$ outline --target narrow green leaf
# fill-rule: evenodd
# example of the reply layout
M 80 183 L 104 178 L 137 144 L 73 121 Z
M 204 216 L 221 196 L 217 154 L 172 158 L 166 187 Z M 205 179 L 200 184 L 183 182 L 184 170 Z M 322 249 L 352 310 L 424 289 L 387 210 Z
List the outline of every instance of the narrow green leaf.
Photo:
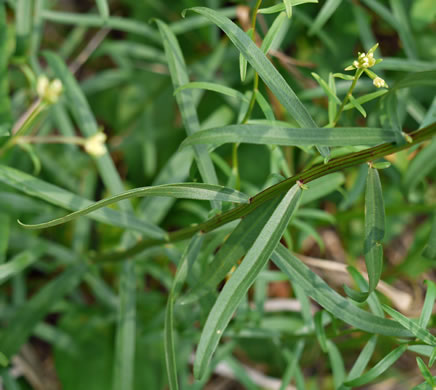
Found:
M 435 388 L 436 386 L 436 382 L 433 377 L 429 369 L 425 364 L 423 360 L 419 357 L 416 358 L 416 359 L 418 367 L 426 382 L 433 388 Z
M 258 10 L 258 13 L 263 14 L 271 14 L 280 12 L 285 11 L 286 8 L 284 3 L 280 3 L 278 4 L 270 7 L 264 8 Z M 310 3 L 318 3 L 318 0 L 291 0 L 290 2 L 292 6 L 296 6 L 301 4 Z
M 170 28 L 173 32 L 173 33 L 177 35 L 186 33 L 195 29 L 210 25 L 211 21 L 199 15 L 195 15 L 188 18 L 181 19 L 174 22 L 170 24 Z M 218 9 L 216 11 L 224 16 L 232 19 L 237 17 L 237 6 L 229 6 L 231 7 L 226 7 Z
M 369 279 L 369 293 L 374 291 L 379 281 L 381 275 L 383 264 L 383 249 L 381 243 L 384 237 L 385 227 L 385 214 L 383 196 L 379 175 L 376 169 L 369 167 L 367 181 L 365 199 L 365 237 L 364 248 L 365 262 Z
M 149 24 L 134 20 L 118 17 L 102 18 L 100 15 L 84 14 L 54 11 L 46 9 L 42 11 L 41 16 L 44 20 L 62 24 L 70 24 L 75 26 L 98 27 L 103 27 L 126 32 L 143 36 L 158 44 L 162 44 L 159 35 Z
M 347 377 L 347 380 L 351 380 L 361 376 L 368 364 L 373 354 L 377 343 L 378 337 L 377 335 L 373 335 L 361 351 Z
M 174 91 L 174 95 L 177 95 L 181 91 L 187 89 L 200 89 L 212 91 L 216 92 L 235 98 L 246 100 L 246 96 L 237 90 L 220 84 L 209 82 L 190 82 L 181 86 Z
M 331 341 L 327 339 L 327 352 L 329 357 L 330 363 L 332 369 L 333 377 L 334 388 L 337 389 L 343 382 L 345 378 L 345 371 L 344 362 L 340 352 L 337 346 Z
M 9 60 L 8 45 L 8 28 L 5 9 L 5 5 L 2 1 L 0 4 L 0 137 L 7 136 L 12 125 L 12 118 L 11 105 L 9 95 L 9 87 L 8 64 Z
M 284 355 L 286 360 L 288 364 L 282 378 L 282 382 L 279 390 L 286 390 L 288 386 L 292 379 L 296 374 L 298 363 L 301 357 L 304 347 L 304 340 L 300 338 L 296 343 L 295 347 L 292 352 L 287 350 L 284 351 Z
M 383 61 L 378 65 L 378 69 L 394 71 L 415 72 L 419 72 L 432 71 L 436 70 L 436 65 L 434 62 L 430 62 L 414 60 L 402 58 L 395 58 L 383 57 Z
M 396 28 L 404 47 L 404 49 L 408 57 L 412 59 L 417 59 L 417 49 L 413 34 L 411 29 L 410 22 L 408 17 L 409 11 L 405 9 L 404 4 L 402 0 L 390 0 L 391 10 L 392 8 L 393 15 L 397 22 L 395 28 Z
M 120 40 L 118 41 L 111 41 L 103 43 L 100 48 L 96 50 L 96 54 L 100 55 L 105 54 L 109 55 L 114 56 L 120 55 L 136 59 L 164 63 L 166 64 L 167 60 L 165 55 L 162 50 L 156 49 L 155 47 L 137 42 L 125 40 Z
M 212 309 L 204 326 L 196 354 L 194 365 L 194 374 L 196 378 L 201 378 L 205 373 L 213 353 L 214 352 L 225 329 L 230 321 L 231 317 L 247 291 L 263 268 L 280 239 L 298 205 L 302 190 L 298 185 L 294 185 L 283 198 L 267 222 L 256 240 L 244 258 L 242 262 L 225 285 L 222 291 L 218 297 Z
M 15 24 L 16 36 L 16 44 L 15 55 L 19 57 L 22 56 L 26 56 L 29 48 L 32 28 L 33 22 L 32 14 L 33 10 L 33 2 L 29 2 L 28 0 L 17 0 L 17 5 L 15 10 L 16 26 Z
M 108 2 L 108 0 L 96 0 L 98 10 L 102 18 L 105 19 L 109 18 L 110 14 Z
M 256 91 L 256 100 L 265 116 L 266 119 L 271 121 L 275 121 L 275 115 L 272 108 L 268 102 L 265 98 L 260 92 L 261 91 Z
M 136 335 L 136 284 L 135 263 L 131 261 L 125 261 L 122 267 L 122 271 L 120 277 L 120 285 L 119 290 L 120 304 L 118 312 L 118 319 L 116 332 L 112 390 L 132 390 L 134 386 L 135 355 Z
M 9 241 L 10 227 L 10 217 L 6 213 L 0 212 L 0 264 L 4 262 L 6 257 L 6 253 L 8 248 Z M 0 201 L 1 203 L 1 198 Z
M 282 12 L 275 19 L 264 38 L 261 45 L 261 49 L 263 53 L 267 54 L 271 48 L 276 47 L 275 42 L 279 35 L 286 20 L 286 13 Z
M 22 192 L 68 210 L 77 210 L 91 206 L 95 203 L 49 183 L 45 182 L 25 173 L 6 166 L 0 165 L 0 181 Z M 156 238 L 164 238 L 166 233 L 160 228 L 146 221 L 138 219 L 133 215 L 127 212 L 122 212 L 110 209 L 98 210 L 88 216 L 89 218 L 112 225 L 140 231 L 146 236 Z
M 318 83 L 323 89 L 330 99 L 329 100 L 331 99 L 339 105 L 342 103 L 333 91 L 329 86 L 319 75 L 314 72 L 311 73 L 311 74 L 315 79 Z
M 334 77 L 349 81 L 353 81 L 354 80 L 354 76 L 349 75 L 340 73 L 334 73 L 333 76 Z
M 269 125 L 247 124 L 242 125 L 233 125 L 200 131 L 188 137 L 181 145 L 211 144 L 218 145 L 226 143 L 247 143 L 273 145 L 300 146 L 315 145 L 336 146 L 374 145 L 385 142 L 391 142 L 395 141 L 395 132 L 389 129 L 352 127 L 348 128 L 308 128 L 302 129 L 298 128 L 278 127 Z
M 339 6 L 343 0 L 327 0 L 323 5 L 316 18 L 308 33 L 310 36 L 320 31 L 324 25 Z
M 387 355 L 381 360 L 372 368 L 360 377 L 353 379 L 349 381 L 345 382 L 345 385 L 354 387 L 355 386 L 361 386 L 371 382 L 376 379 L 381 375 L 399 359 L 407 349 L 407 345 L 401 345 Z
M 436 298 L 436 284 L 430 280 L 426 280 L 427 290 L 422 310 L 419 318 L 418 325 L 423 328 L 426 328 L 431 317 L 434 305 Z
M 351 94 L 349 97 L 350 101 L 350 104 L 360 112 L 362 116 L 366 118 L 367 115 L 365 110 L 357 100 Z
M 283 0 L 285 6 L 286 14 L 289 20 L 292 16 L 292 0 Z
M 275 199 L 265 203 L 243 218 L 221 247 L 213 260 L 202 275 L 198 285 L 189 293 L 181 299 L 180 304 L 184 305 L 215 289 L 217 286 L 237 263 L 249 250 L 259 235 L 263 227 L 267 222 L 273 212 L 277 207 L 282 197 Z
M 323 323 L 322 318 L 325 312 L 326 311 L 320 311 L 316 313 L 314 317 L 315 331 L 318 342 L 323 352 L 326 353 L 328 349 L 327 344 L 327 339 Z
M 306 293 L 331 314 L 345 322 L 357 328 L 371 333 L 380 334 L 398 337 L 411 337 L 412 333 L 393 321 L 375 316 L 357 307 L 328 286 L 320 277 L 313 272 L 297 258 L 293 255 L 282 245 L 278 245 L 272 256 L 273 262 L 288 276 L 292 283 L 300 285 Z
M 156 20 L 160 33 L 162 37 L 165 51 L 167 58 L 174 90 L 188 83 L 189 79 L 187 70 L 182 51 L 174 34 L 164 22 Z M 182 91 L 175 96 L 180 110 L 185 129 L 188 135 L 192 135 L 200 130 L 200 126 L 193 98 L 192 91 L 188 89 Z M 206 146 L 195 146 L 194 151 L 198 168 L 202 178 L 205 183 L 213 184 L 217 184 L 218 182 L 213 164 Z M 212 202 L 213 207 L 220 209 L 220 202 Z
M 173 282 L 166 307 L 164 332 L 165 336 L 164 340 L 165 358 L 167 372 L 170 390 L 176 390 L 180 387 L 178 385 L 176 357 L 177 355 L 175 345 L 174 310 L 174 304 L 176 299 L 180 293 L 182 287 L 186 279 L 189 269 L 198 256 L 203 242 L 203 235 L 195 235 L 187 247 L 179 263 Z
M 433 218 L 433 221 L 429 239 L 423 253 L 423 256 L 432 260 L 436 260 L 436 214 Z
M 36 261 L 40 257 L 34 252 L 26 251 L 17 255 L 13 258 L 4 264 L 0 265 L 0 285 L 6 281 L 11 277 L 19 273 L 26 268 Z
M 337 113 L 337 106 L 335 100 L 336 99 L 329 99 L 328 102 L 328 112 L 329 124 L 333 123 Z M 336 86 L 334 77 L 332 73 L 329 73 L 329 78 L 328 83 L 329 91 L 330 89 L 335 97 L 336 95 Z
M 1 331 L 0 338 L 0 343 L 3 353 L 9 358 L 15 354 L 25 342 L 37 324 L 48 314 L 55 304 L 76 287 L 86 271 L 86 266 L 83 264 L 78 264 L 70 267 L 61 274 L 47 284 L 22 305 L 15 312 L 8 322 L 8 326 Z
M 387 314 L 388 314 L 396 321 L 415 335 L 415 337 L 421 340 L 425 343 L 429 345 L 436 346 L 436 337 L 432 335 L 429 331 L 422 327 L 417 322 L 413 321 L 407 317 L 388 306 L 383 303 L 383 308 Z
M 213 10 L 202 7 L 197 7 L 189 9 L 206 17 L 211 20 L 221 28 L 244 56 L 251 65 L 289 113 L 297 122 L 302 128 L 313 128 L 317 126 L 305 107 L 278 71 L 274 67 L 262 51 L 247 36 L 243 31 L 230 20 Z M 320 148 L 321 154 L 327 159 L 329 155 L 328 148 Z
M 246 59 L 241 52 L 239 56 L 240 77 L 242 82 L 244 82 L 246 79 L 247 71 L 248 67 L 248 63 Z M 246 31 L 246 34 L 252 41 L 254 36 L 254 31 L 251 27 L 250 29 Z
M 59 225 L 75 219 L 81 216 L 85 215 L 109 205 L 116 203 L 124 199 L 147 196 L 155 196 L 204 200 L 227 201 L 239 203 L 249 203 L 249 197 L 235 190 L 221 186 L 198 183 L 183 183 L 179 184 L 169 184 L 151 187 L 136 188 L 108 198 L 99 201 L 87 207 L 64 216 L 45 223 L 30 225 L 25 224 L 19 221 L 20 225 L 28 229 L 39 229 Z

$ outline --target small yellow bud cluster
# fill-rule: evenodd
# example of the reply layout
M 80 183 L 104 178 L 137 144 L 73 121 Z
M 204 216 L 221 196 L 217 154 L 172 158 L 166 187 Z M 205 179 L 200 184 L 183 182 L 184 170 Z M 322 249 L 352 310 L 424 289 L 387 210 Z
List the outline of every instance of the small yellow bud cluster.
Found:
M 103 132 L 99 132 L 86 139 L 84 143 L 84 148 L 87 153 L 95 157 L 99 157 L 105 154 L 106 152 L 106 148 L 105 143 L 107 139 L 107 137 Z
M 358 53 L 358 59 L 354 61 L 352 65 L 348 66 L 345 70 L 349 70 L 362 69 L 373 81 L 373 85 L 378 88 L 388 88 L 388 84 L 381 78 L 369 69 L 376 65 L 382 61 L 382 59 L 374 59 L 374 51 L 378 48 L 378 43 L 372 47 L 367 53 Z
M 61 81 L 59 79 L 55 79 L 51 81 L 44 75 L 43 76 L 39 76 L 37 80 L 37 84 L 36 88 L 38 96 L 45 102 L 49 104 L 55 104 L 58 100 L 63 90 L 63 86 Z

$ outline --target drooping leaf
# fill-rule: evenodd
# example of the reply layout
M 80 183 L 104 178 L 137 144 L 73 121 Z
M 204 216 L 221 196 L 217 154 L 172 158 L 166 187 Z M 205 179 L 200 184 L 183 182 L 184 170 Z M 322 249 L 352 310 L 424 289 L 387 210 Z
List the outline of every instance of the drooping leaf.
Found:
M 147 187 L 139 188 L 127 191 L 121 194 L 110 197 L 97 202 L 85 208 L 72 213 L 65 216 L 45 223 L 30 225 L 19 223 L 24 227 L 30 229 L 39 229 L 54 226 L 65 223 L 119 201 L 125 199 L 146 196 L 166 196 L 178 198 L 208 200 L 225 201 L 231 201 L 239 203 L 249 203 L 249 197 L 235 190 L 220 186 L 198 183 L 183 183 L 179 184 L 170 184 L 151 187 Z

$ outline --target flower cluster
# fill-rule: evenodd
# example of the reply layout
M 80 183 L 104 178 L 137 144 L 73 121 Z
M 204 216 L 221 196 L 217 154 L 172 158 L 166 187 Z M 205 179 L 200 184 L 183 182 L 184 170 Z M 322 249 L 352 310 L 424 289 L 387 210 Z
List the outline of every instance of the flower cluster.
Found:
M 105 154 L 106 152 L 106 148 L 105 143 L 107 139 L 107 136 L 101 131 L 86 139 L 84 143 L 84 148 L 87 153 L 95 157 L 99 157 Z
M 373 81 L 374 86 L 378 88 L 388 88 L 388 84 L 381 78 L 368 69 L 376 65 L 382 61 L 382 59 L 374 59 L 374 53 L 378 46 L 378 43 L 372 47 L 367 53 L 358 53 L 358 57 L 357 60 L 354 60 L 352 65 L 351 65 L 344 69 L 348 71 L 353 70 L 360 69 L 368 75 Z
M 58 100 L 63 90 L 63 86 L 61 81 L 59 79 L 55 79 L 51 81 L 44 75 L 38 77 L 37 81 L 36 90 L 39 97 L 46 103 L 51 104 L 55 104 Z

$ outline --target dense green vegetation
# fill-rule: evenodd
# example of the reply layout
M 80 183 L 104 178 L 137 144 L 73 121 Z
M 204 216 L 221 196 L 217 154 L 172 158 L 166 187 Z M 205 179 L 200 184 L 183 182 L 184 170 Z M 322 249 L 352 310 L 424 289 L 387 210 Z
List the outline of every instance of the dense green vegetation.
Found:
M 94 1 L 0 0 L 0 372 L 3 388 L 64 390 L 203 389 L 435 389 L 432 366 L 436 358 L 436 338 L 431 332 L 436 291 L 434 265 L 436 255 L 436 8 L 433 0 L 242 0 L 171 1 L 98 0 Z

